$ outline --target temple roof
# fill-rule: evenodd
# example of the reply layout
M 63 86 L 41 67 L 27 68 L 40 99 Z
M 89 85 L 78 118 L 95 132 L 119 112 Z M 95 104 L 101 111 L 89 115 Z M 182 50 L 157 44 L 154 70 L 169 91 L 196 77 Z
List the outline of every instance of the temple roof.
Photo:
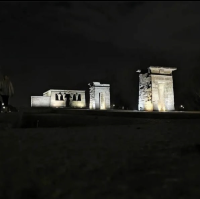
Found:
M 174 71 L 178 69 L 174 67 L 170 67 L 158 66 L 150 66 L 149 69 L 162 69 Z
M 109 84 L 102 84 L 99 82 L 92 82 L 94 83 L 88 85 L 92 86 L 103 87 L 109 87 L 111 85 Z

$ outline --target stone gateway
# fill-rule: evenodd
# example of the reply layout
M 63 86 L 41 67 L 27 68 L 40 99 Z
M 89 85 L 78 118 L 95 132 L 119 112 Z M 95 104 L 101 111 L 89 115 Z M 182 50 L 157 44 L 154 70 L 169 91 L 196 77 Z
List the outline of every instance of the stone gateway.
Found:
M 172 72 L 176 70 L 176 68 L 171 68 L 155 66 L 150 66 L 147 71 L 138 70 L 139 74 L 139 95 L 138 110 L 149 111 L 171 111 L 175 110 L 174 105 L 174 96 L 173 81 Z
M 89 108 L 92 109 L 98 109 L 103 110 L 110 109 L 110 85 L 108 84 L 100 84 L 100 82 L 94 82 L 91 84 L 89 84 L 90 88 L 90 99 Z

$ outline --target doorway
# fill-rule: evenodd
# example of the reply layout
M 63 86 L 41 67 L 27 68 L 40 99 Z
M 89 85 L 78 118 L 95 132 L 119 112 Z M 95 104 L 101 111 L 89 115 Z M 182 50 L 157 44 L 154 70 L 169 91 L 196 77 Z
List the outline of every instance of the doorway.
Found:
M 163 83 L 159 83 L 158 86 L 158 94 L 159 98 L 158 105 L 158 110 L 161 111 L 165 111 L 166 110 L 165 105 L 165 91 L 164 93 L 165 89 L 165 84 Z
M 104 110 L 105 108 L 105 97 L 104 93 L 99 93 L 99 106 L 100 110 Z
M 66 94 L 65 97 L 66 103 L 66 107 L 70 107 L 70 98 L 71 98 L 70 94 Z

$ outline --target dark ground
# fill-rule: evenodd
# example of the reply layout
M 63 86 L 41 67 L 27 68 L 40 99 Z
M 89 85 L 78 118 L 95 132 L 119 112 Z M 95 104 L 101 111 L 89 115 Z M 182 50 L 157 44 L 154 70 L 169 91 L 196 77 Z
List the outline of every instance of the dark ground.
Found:
M 7 114 L 0 114 L 0 123 L 6 123 L 13 127 L 31 128 L 46 127 L 58 127 L 81 126 L 91 126 L 114 125 L 118 124 L 125 125 L 129 125 L 137 123 L 139 121 L 144 121 L 143 119 L 168 119 L 172 120 L 189 119 L 200 119 L 200 112 L 189 111 L 187 112 L 176 111 L 170 112 L 148 112 L 128 110 L 107 110 L 103 111 L 83 109 L 77 109 L 55 108 L 33 108 L 29 109 L 22 109 L 18 112 L 14 112 Z
M 151 199 L 158 198 L 169 199 L 200 198 L 200 133 L 200 119 L 179 119 L 127 118 L 131 124 L 121 124 L 117 123 L 110 125 L 105 125 L 106 121 L 110 121 L 108 115 L 105 120 L 98 116 L 102 122 L 96 125 L 89 126 L 89 122 L 84 126 L 74 126 L 62 128 L 13 128 L 5 123 L 1 123 L 0 136 L 0 198 L 10 199 L 57 198 L 65 199 L 96 198 L 126 198 Z M 9 113 L 7 119 L 12 116 Z

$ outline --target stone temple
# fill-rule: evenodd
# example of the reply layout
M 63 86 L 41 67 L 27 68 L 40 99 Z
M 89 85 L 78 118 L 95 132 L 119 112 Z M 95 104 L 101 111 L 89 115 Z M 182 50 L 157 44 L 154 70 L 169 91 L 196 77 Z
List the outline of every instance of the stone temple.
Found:
M 85 92 L 86 91 L 80 90 L 59 90 L 51 89 L 43 93 L 43 96 L 31 96 L 31 107 L 67 107 L 78 108 L 82 108 L 86 107 Z
M 100 82 L 93 82 L 92 84 L 88 84 L 90 87 L 90 97 L 89 108 L 92 109 L 99 109 L 101 110 L 110 109 L 110 85 L 108 84 L 100 84 Z
M 139 74 L 139 95 L 138 110 L 149 111 L 171 111 L 175 110 L 174 105 L 174 96 L 173 81 L 172 72 L 176 70 L 176 68 L 172 68 L 155 66 L 150 66 L 146 71 L 138 70 Z

